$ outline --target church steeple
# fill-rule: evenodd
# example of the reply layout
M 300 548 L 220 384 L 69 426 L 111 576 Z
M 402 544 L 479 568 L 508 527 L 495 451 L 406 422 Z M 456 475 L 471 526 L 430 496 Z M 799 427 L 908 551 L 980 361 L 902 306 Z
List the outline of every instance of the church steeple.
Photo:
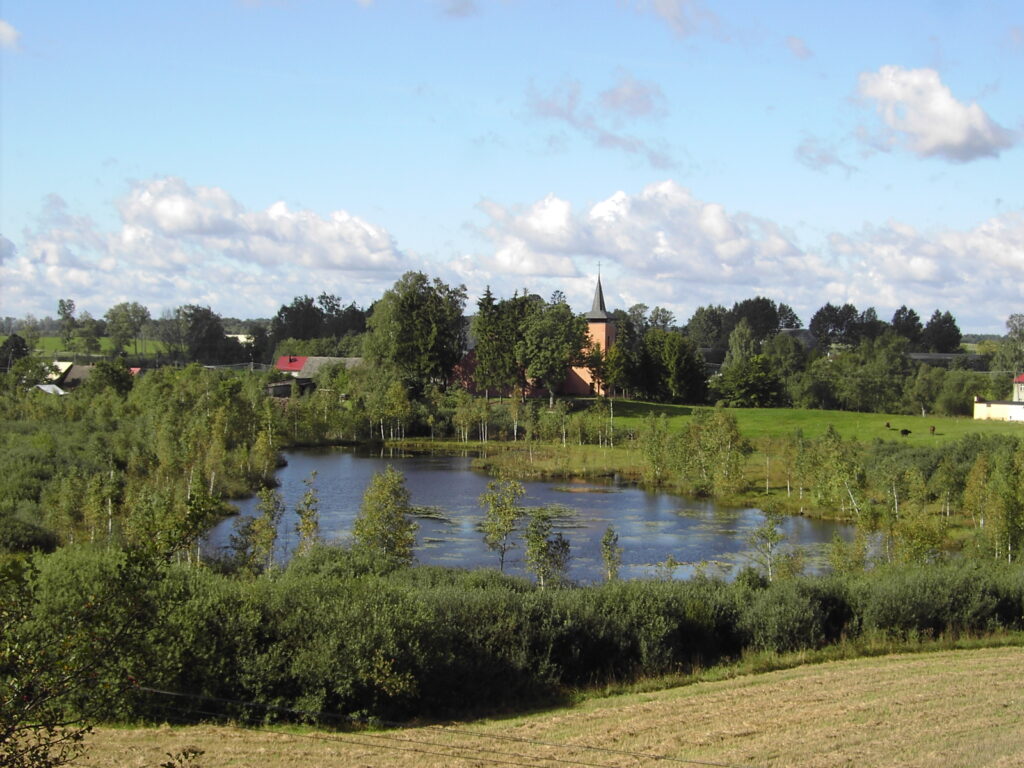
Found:
M 609 316 L 606 310 L 600 275 L 599 273 L 591 310 L 585 316 L 588 321 L 609 321 Z

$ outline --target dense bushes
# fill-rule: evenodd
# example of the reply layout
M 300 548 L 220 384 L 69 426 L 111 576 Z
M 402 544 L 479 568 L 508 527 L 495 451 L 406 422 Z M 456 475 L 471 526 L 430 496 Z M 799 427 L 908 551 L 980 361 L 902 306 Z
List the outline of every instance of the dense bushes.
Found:
M 145 630 L 126 633 L 126 642 L 103 644 L 104 662 L 87 668 L 97 681 L 113 676 L 112 696 L 104 705 L 107 716 L 195 721 L 219 714 L 249 720 L 299 717 L 285 709 L 388 718 L 463 716 L 556 702 L 570 688 L 687 671 L 737 659 L 746 652 L 783 652 L 816 648 L 865 635 L 906 639 L 1024 629 L 1024 568 L 967 561 L 916 568 L 882 568 L 851 576 L 782 580 L 770 585 L 749 578 L 732 583 L 702 577 L 687 581 L 616 582 L 594 587 L 539 590 L 530 582 L 489 571 L 466 572 L 440 568 L 377 569 L 345 550 L 322 548 L 294 560 L 290 568 L 243 580 L 184 565 L 165 565 L 126 590 L 127 567 L 123 552 L 69 547 L 52 555 L 37 555 L 37 575 L 25 583 L 35 602 L 32 621 L 17 630 L 81 657 L 81 642 L 95 651 L 96 637 L 117 638 L 120 624 L 146 616 Z M 88 632 L 66 620 L 88 606 Z M 124 688 L 122 682 L 127 674 L 137 675 L 141 688 Z M 172 699 L 144 688 L 189 694 Z

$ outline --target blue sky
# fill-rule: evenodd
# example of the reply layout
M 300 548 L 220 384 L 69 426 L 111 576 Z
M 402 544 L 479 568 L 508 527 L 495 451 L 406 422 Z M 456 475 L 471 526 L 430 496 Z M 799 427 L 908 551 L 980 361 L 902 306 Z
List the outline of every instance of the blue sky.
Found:
M 61 297 L 98 316 L 120 300 L 140 300 L 154 312 L 193 302 L 233 317 L 269 316 L 295 296 L 327 291 L 365 306 L 410 268 L 466 285 L 472 302 L 488 284 L 499 297 L 523 288 L 546 295 L 560 288 L 578 311 L 588 309 L 599 261 L 609 306 L 625 308 L 638 302 L 670 308 L 682 323 L 697 306 L 764 295 L 792 305 L 805 322 L 826 301 L 873 306 L 885 320 L 903 303 L 927 318 L 937 308 L 952 311 L 964 331 L 998 332 L 1024 302 L 1024 4 L 1012 0 L 809 3 L 690 0 L 178 0 L 167 2 L 5 0 L 0 15 L 0 315 L 53 314 Z

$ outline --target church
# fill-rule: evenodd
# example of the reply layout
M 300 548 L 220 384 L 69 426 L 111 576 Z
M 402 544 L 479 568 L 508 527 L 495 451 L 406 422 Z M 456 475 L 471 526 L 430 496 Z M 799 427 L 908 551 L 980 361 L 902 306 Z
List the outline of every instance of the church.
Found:
M 606 310 L 600 275 L 599 274 L 591 310 L 584 315 L 588 325 L 587 336 L 588 345 L 599 348 L 606 353 L 615 342 L 616 330 L 613 318 Z M 589 370 L 584 367 L 571 367 L 562 388 L 562 394 L 580 396 L 605 395 L 605 387 L 594 380 Z

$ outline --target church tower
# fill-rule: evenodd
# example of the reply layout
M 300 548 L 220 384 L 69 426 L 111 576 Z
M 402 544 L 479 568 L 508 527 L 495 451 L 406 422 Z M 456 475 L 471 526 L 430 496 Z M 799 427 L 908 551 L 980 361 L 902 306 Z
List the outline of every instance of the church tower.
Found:
M 600 277 L 599 273 L 591 310 L 584 315 L 588 326 L 586 343 L 588 347 L 598 345 L 604 355 L 615 342 L 616 330 L 614 321 L 606 309 Z M 585 366 L 578 366 L 570 369 L 562 390 L 564 394 L 585 396 L 605 394 L 603 385 L 594 381 L 590 372 Z
M 588 323 L 588 336 L 591 344 L 600 346 L 602 352 L 606 353 L 615 342 L 615 324 L 611 317 L 606 310 L 601 281 L 599 273 L 591 310 L 584 315 Z

